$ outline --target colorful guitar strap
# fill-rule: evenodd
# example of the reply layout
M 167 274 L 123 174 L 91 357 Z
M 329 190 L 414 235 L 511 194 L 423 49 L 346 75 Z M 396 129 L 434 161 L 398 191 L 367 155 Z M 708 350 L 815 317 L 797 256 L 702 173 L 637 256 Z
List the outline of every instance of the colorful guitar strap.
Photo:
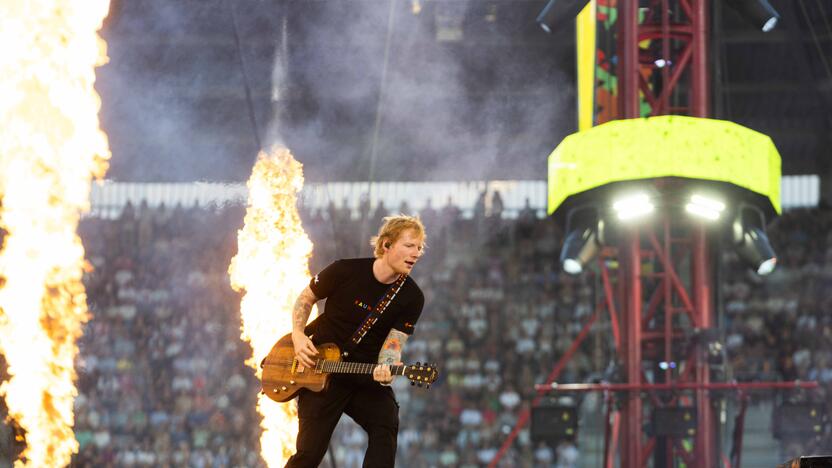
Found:
M 342 357 L 346 358 L 351 351 L 355 349 L 372 326 L 376 323 L 388 306 L 397 295 L 407 278 L 407 275 L 401 274 L 388 288 L 385 293 L 379 300 L 377 304 L 372 308 L 367 316 L 357 330 L 353 334 L 342 353 Z

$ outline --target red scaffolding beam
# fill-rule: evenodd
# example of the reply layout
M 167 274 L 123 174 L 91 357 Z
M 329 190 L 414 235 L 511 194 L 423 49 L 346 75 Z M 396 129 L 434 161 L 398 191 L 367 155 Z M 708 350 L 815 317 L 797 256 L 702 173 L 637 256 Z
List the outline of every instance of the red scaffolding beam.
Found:
M 709 0 L 650 0 L 647 7 L 640 8 L 638 0 L 618 0 L 617 40 L 618 58 L 617 72 L 619 85 L 618 92 L 620 114 L 617 118 L 636 118 L 642 116 L 641 99 L 648 104 L 650 116 L 673 114 L 707 117 L 709 112 L 709 74 L 707 49 Z

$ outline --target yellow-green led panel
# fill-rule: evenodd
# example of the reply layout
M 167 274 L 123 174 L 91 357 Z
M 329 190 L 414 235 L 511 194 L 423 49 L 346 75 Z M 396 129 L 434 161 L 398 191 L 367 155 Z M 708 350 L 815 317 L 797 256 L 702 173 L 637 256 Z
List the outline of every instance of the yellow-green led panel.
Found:
M 732 122 L 683 116 L 658 116 L 649 118 L 613 121 L 567 136 L 548 158 L 548 213 L 552 213 L 570 196 L 614 182 L 662 177 L 680 177 L 727 182 L 760 194 L 768 198 L 776 212 L 780 212 L 781 159 L 776 147 L 768 136 Z

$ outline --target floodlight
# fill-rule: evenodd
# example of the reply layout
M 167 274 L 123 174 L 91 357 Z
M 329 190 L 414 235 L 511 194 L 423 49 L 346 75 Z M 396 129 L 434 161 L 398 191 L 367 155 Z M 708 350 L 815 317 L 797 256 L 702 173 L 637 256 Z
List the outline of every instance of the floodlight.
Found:
M 583 213 L 586 209 L 571 211 L 567 226 L 567 234 L 561 251 L 560 262 L 565 272 L 572 275 L 577 275 L 581 273 L 588 262 L 592 260 L 599 250 L 599 243 L 597 214 L 591 215 Z
M 751 228 L 744 228 L 742 238 L 736 247 L 738 255 L 752 267 L 759 275 L 764 276 L 769 274 L 774 270 L 777 260 L 776 256 L 765 233 L 760 228 L 755 227 Z
M 561 254 L 561 261 L 564 271 L 573 275 L 578 275 L 583 271 L 583 267 L 595 256 L 598 250 L 597 235 L 594 229 L 588 227 L 580 230 L 574 230 L 567 235 Z
M 776 255 L 764 230 L 764 220 L 762 212 L 757 208 L 743 203 L 739 208 L 738 215 L 733 224 L 733 239 L 737 255 L 760 275 L 764 276 L 770 274 L 775 268 L 777 261 Z
M 646 193 L 639 193 L 628 195 L 618 199 L 612 204 L 615 210 L 619 219 L 623 221 L 627 221 L 640 218 L 652 212 L 655 208 L 649 197 Z
M 697 194 L 694 194 L 686 205 L 685 207 L 686 211 L 694 215 L 713 221 L 718 220 L 726 205 L 721 201 Z
M 769 32 L 777 25 L 780 15 L 767 0 L 729 0 L 727 3 L 743 17 L 747 21 L 760 29 L 764 32 Z
M 550 34 L 564 23 L 575 18 L 585 6 L 589 0 L 550 0 L 538 16 L 536 20 L 537 22 L 545 32 Z

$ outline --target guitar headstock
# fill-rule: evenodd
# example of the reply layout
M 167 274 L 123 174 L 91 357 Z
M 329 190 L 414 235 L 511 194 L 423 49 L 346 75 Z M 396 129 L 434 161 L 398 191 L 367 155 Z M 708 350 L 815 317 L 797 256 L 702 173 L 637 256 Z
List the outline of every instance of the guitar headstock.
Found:
M 436 364 L 422 364 L 418 362 L 414 365 L 407 365 L 404 374 L 410 381 L 411 385 L 417 385 L 420 387 L 424 386 L 428 389 L 431 384 L 435 382 L 438 377 L 438 372 Z

